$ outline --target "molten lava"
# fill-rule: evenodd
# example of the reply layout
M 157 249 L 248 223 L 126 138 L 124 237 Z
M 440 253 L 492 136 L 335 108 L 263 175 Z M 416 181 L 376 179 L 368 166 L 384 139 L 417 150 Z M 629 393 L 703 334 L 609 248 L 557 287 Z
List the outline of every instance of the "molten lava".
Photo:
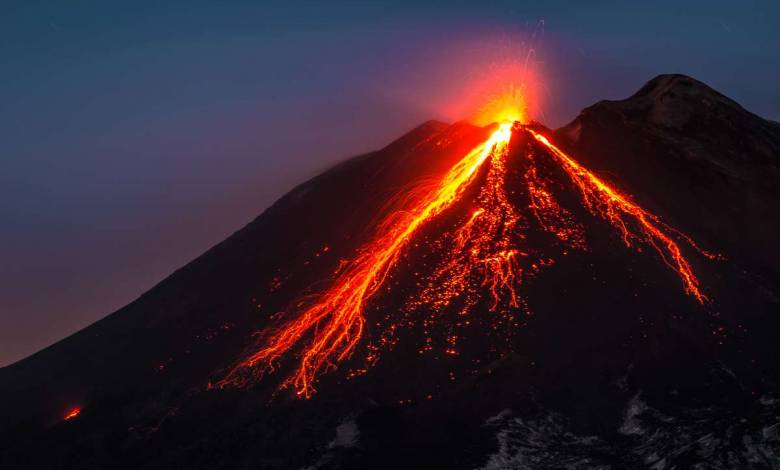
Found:
M 81 409 L 77 407 L 75 407 L 67 411 L 63 419 L 67 421 L 73 419 L 79 415 L 81 411 Z
M 480 182 L 469 214 L 445 234 L 443 259 L 421 287 L 417 296 L 407 302 L 407 311 L 440 312 L 458 300 L 462 315 L 487 296 L 489 311 L 500 310 L 509 314 L 525 309 L 521 288 L 524 281 L 555 260 L 524 247 L 526 221 L 509 196 L 520 190 L 527 197 L 529 211 L 540 228 L 553 236 L 564 249 L 586 249 L 584 228 L 558 203 L 548 181 L 539 174 L 533 152 L 527 151 L 523 175 L 524 187 L 507 191 L 509 147 L 513 132 L 526 132 L 548 152 L 578 190 L 583 204 L 590 214 L 604 220 L 614 227 L 628 247 L 643 244 L 653 248 L 682 281 L 684 291 L 701 304 L 706 300 L 698 280 L 674 238 L 681 239 L 707 257 L 715 257 L 702 250 L 689 238 L 669 226 L 583 167 L 539 133 L 519 123 L 509 121 L 500 125 L 485 142 L 473 149 L 448 171 L 436 186 L 426 191 L 411 209 L 390 214 L 378 226 L 375 238 L 360 249 L 354 259 L 337 272 L 330 287 L 296 311 L 287 312 L 288 320 L 262 333 L 260 347 L 229 372 L 218 386 L 244 385 L 250 377 L 273 371 L 282 357 L 293 350 L 299 350 L 298 364 L 281 386 L 293 386 L 299 396 L 308 397 L 313 393 L 315 379 L 352 355 L 363 337 L 366 326 L 365 311 L 369 302 L 385 284 L 394 267 L 420 228 L 454 205 L 476 181 Z M 455 354 L 456 334 L 452 334 L 446 354 Z M 374 346 L 367 359 L 369 364 L 377 360 Z M 398 325 L 394 323 L 389 327 L 394 331 Z
M 523 93 L 518 85 L 510 84 L 503 90 L 490 96 L 482 107 L 477 112 L 473 119 L 477 123 L 505 122 L 515 122 L 526 123 L 528 114 L 529 105 L 526 100 L 527 93 Z
M 272 371 L 275 362 L 310 332 L 315 333 L 302 355 L 297 370 L 289 380 L 295 388 L 298 395 L 309 396 L 313 390 L 313 381 L 316 374 L 324 369 L 335 368 L 335 364 L 351 355 L 362 336 L 365 323 L 363 312 L 366 303 L 379 289 L 407 243 L 419 227 L 448 207 L 458 199 L 484 161 L 494 154 L 504 151 L 512 135 L 512 123 L 504 123 L 483 143 L 471 151 L 448 172 L 437 187 L 424 197 L 415 209 L 389 218 L 380 225 L 379 236 L 367 246 L 362 248 L 358 256 L 343 270 L 334 283 L 315 303 L 304 310 L 295 318 L 274 332 L 267 344 L 240 364 L 221 384 L 241 382 L 240 369 L 261 364 Z
M 438 312 L 460 297 L 463 301 L 461 311 L 466 312 L 480 300 L 482 287 L 486 289 L 491 301 L 489 311 L 496 311 L 503 297 L 508 299 L 509 307 L 520 308 L 519 281 L 523 271 L 517 258 L 527 255 L 518 249 L 516 242 L 521 235 L 518 225 L 522 218 L 515 205 L 510 202 L 506 189 L 505 179 L 507 172 L 508 145 L 502 145 L 493 149 L 485 179 L 474 202 L 476 207 L 465 222 L 451 234 L 450 246 L 446 250 L 447 256 L 432 276 L 416 300 L 409 304 L 411 311 L 426 306 Z
M 706 298 L 699 289 L 699 282 L 690 265 L 683 255 L 677 243 L 672 239 L 673 233 L 679 235 L 694 248 L 707 257 L 713 259 L 718 257 L 701 249 L 689 238 L 663 223 L 657 216 L 646 211 L 583 167 L 553 144 L 544 136 L 527 128 L 534 138 L 550 150 L 553 155 L 559 159 L 563 168 L 580 190 L 585 205 L 591 212 L 607 220 L 620 232 L 626 246 L 631 247 L 633 242 L 644 243 L 651 246 L 658 252 L 665 263 L 677 272 L 684 285 L 685 291 L 700 303 L 704 303 Z

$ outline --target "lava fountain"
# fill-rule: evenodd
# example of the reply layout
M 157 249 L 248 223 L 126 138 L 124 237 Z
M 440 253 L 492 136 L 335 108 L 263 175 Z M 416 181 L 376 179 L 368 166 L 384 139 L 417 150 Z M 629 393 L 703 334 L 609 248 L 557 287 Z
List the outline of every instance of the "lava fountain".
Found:
M 608 222 L 619 234 L 627 247 L 643 245 L 654 248 L 663 262 L 679 276 L 685 292 L 702 305 L 706 300 L 698 279 L 677 242 L 682 241 L 710 259 L 717 256 L 700 249 L 693 240 L 671 227 L 585 168 L 536 130 L 513 120 L 501 122 L 488 139 L 462 157 L 411 209 L 391 214 L 378 224 L 375 237 L 358 250 L 354 258 L 336 274 L 330 287 L 300 309 L 286 312 L 280 323 L 260 333 L 261 343 L 218 383 L 218 387 L 246 385 L 249 379 L 274 370 L 279 360 L 288 353 L 298 351 L 297 365 L 291 375 L 282 381 L 282 387 L 292 386 L 297 395 L 308 398 L 315 391 L 314 383 L 318 375 L 337 368 L 338 364 L 351 356 L 363 337 L 366 326 L 365 310 L 370 300 L 382 287 L 417 231 L 460 199 L 484 165 L 489 165 L 473 211 L 451 234 L 452 248 L 419 296 L 409 302 L 415 307 L 428 306 L 434 310 L 443 308 L 465 292 L 469 293 L 464 309 L 472 308 L 483 291 L 490 296 L 490 309 L 495 310 L 503 299 L 509 309 L 521 307 L 519 288 L 524 272 L 518 260 L 525 255 L 517 226 L 521 216 L 507 197 L 506 188 L 508 149 L 513 132 L 527 132 L 548 151 L 579 191 L 580 199 L 589 213 Z M 531 163 L 524 178 L 531 203 L 530 209 L 543 227 L 574 248 L 584 246 L 583 230 L 558 203 Z M 481 279 L 475 289 L 473 282 L 475 272 L 480 273 Z

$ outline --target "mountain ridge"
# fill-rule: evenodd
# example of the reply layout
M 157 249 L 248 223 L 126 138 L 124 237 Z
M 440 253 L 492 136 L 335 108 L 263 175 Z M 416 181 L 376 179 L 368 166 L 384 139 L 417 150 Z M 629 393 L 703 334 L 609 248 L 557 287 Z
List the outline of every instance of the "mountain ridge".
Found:
M 780 231 L 780 219 L 774 215 L 780 201 L 780 125 L 757 116 L 704 84 L 689 77 L 678 75 L 659 75 L 626 100 L 602 101 L 586 109 L 570 123 L 555 131 L 556 138 L 591 168 L 602 168 L 639 198 L 648 202 L 652 207 L 663 208 L 676 226 L 686 228 L 700 239 L 709 241 L 713 246 L 724 240 L 722 250 L 731 254 L 733 260 L 761 265 L 761 274 L 776 282 L 779 274 L 780 256 L 773 248 L 775 235 Z M 693 223 L 680 213 L 694 213 L 694 207 L 707 213 Z M 666 186 L 679 189 L 664 195 Z M 638 141 L 650 143 L 646 145 L 631 145 Z M 691 113 L 701 118 L 691 121 Z M 730 195 L 729 199 L 712 195 Z M 718 234 L 723 230 L 727 232 L 726 237 Z
M 701 306 L 685 292 L 678 276 L 651 250 L 629 250 L 611 225 L 581 204 L 577 186 L 528 130 L 515 130 L 508 151 L 506 199 L 516 208 L 526 256 L 543 266 L 524 265 L 522 302 L 492 310 L 489 297 L 478 297 L 468 324 L 430 308 L 413 315 L 405 308 L 419 286 L 418 271 L 433 270 L 436 260 L 447 254 L 448 230 L 494 196 L 481 190 L 491 173 L 483 168 L 457 204 L 420 230 L 391 275 L 394 288 L 380 292 L 364 312 L 370 329 L 363 344 L 380 344 L 385 326 L 399 326 L 377 362 L 360 374 L 363 349 L 318 380 L 316 396 L 304 401 L 278 386 L 295 363 L 294 353 L 250 388 L 207 389 L 208 383 L 219 379 L 262 338 L 301 298 L 302 292 L 319 293 L 324 279 L 376 235 L 377 214 L 385 213 L 399 190 L 439 178 L 495 129 L 428 121 L 378 151 L 354 157 L 293 188 L 254 220 L 114 314 L 27 359 L 0 370 L 1 463 L 72 468 L 107 465 L 122 457 L 126 468 L 201 467 L 318 468 L 479 467 L 497 462 L 512 468 L 591 461 L 609 468 L 681 465 L 707 457 L 696 441 L 708 426 L 742 438 L 742 444 L 712 443 L 724 452 L 780 452 L 770 429 L 779 372 L 772 335 L 776 330 L 777 284 L 772 267 L 776 252 L 766 252 L 764 233 L 780 233 L 771 221 L 759 231 L 752 227 L 779 205 L 771 191 L 746 185 L 742 173 L 729 172 L 714 163 L 754 149 L 757 157 L 740 160 L 735 168 L 754 178 L 775 178 L 764 150 L 780 144 L 776 131 L 699 82 L 674 74 L 655 78 L 628 100 L 597 103 L 560 130 L 533 126 L 587 167 L 705 247 L 726 255 L 727 261 L 710 261 L 684 248 L 712 303 Z M 550 222 L 530 211 L 540 200 L 523 186 L 531 182 L 549 189 L 564 210 Z M 752 199 L 759 205 L 728 230 L 717 230 Z M 758 146 L 744 142 L 744 130 L 768 141 Z M 452 336 L 458 336 L 457 355 L 443 352 Z M 579 225 L 587 241 L 586 249 L 574 241 Z M 75 405 L 81 413 L 68 421 L 62 417 Z M 503 207 L 499 216 L 511 217 L 511 208 Z M 588 442 L 601 449 L 591 455 Z

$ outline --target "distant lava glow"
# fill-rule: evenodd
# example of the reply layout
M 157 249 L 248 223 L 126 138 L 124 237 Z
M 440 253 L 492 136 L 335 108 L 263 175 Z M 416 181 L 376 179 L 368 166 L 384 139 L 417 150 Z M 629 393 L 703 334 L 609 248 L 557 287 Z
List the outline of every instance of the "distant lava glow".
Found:
M 67 421 L 67 420 L 71 420 L 75 418 L 81 413 L 81 409 L 79 407 L 75 407 L 70 409 L 66 412 L 66 413 L 63 419 Z
M 525 187 L 507 192 L 509 147 L 513 132 L 526 132 L 541 145 L 577 188 L 586 211 L 615 227 L 626 246 L 650 245 L 682 281 L 684 291 L 701 304 L 706 301 L 698 280 L 675 239 L 682 240 L 709 258 L 716 257 L 701 250 L 691 239 L 667 225 L 579 164 L 540 133 L 511 119 L 500 124 L 488 139 L 468 153 L 409 209 L 390 214 L 378 226 L 375 238 L 360 249 L 353 260 L 336 274 L 330 287 L 300 308 L 286 313 L 281 323 L 262 333 L 259 349 L 250 354 L 228 373 L 218 386 L 245 385 L 251 378 L 273 371 L 282 357 L 294 350 L 299 360 L 292 374 L 282 382 L 282 387 L 292 386 L 298 395 L 308 398 L 314 391 L 314 382 L 319 374 L 337 368 L 337 364 L 351 356 L 364 336 L 367 304 L 378 291 L 391 289 L 385 282 L 417 231 L 462 198 L 467 188 L 478 179 L 480 183 L 469 214 L 447 233 L 443 259 L 419 290 L 418 297 L 408 300 L 407 311 L 426 309 L 440 313 L 457 299 L 461 315 L 486 298 L 488 310 L 509 311 L 511 316 L 525 308 L 520 289 L 522 282 L 555 260 L 524 249 L 523 216 L 512 199 L 519 193 L 526 194 L 530 214 L 542 230 L 553 235 L 564 249 L 586 249 L 584 228 L 557 201 L 547 183 L 538 173 L 533 153 L 529 149 L 522 181 Z M 516 97 L 511 97 L 496 106 L 513 119 L 520 118 L 519 110 L 512 107 Z M 370 347 L 368 365 L 376 360 L 376 347 Z M 452 346 L 446 352 L 454 355 L 456 335 L 452 334 Z M 389 319 L 392 330 L 398 327 L 398 320 Z M 486 172 L 477 171 L 487 164 Z

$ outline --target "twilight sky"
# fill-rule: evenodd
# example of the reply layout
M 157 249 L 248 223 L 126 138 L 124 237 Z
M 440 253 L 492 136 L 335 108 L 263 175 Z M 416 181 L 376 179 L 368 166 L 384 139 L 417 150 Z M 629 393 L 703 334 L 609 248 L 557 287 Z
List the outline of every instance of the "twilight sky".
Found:
M 455 120 L 467 117 L 475 104 L 474 90 L 529 57 L 538 96 L 537 118 L 552 127 L 562 125 L 595 100 L 624 98 L 658 73 L 681 72 L 701 79 L 763 117 L 780 120 L 780 1 L 615 2 L 603 1 L 357 2 L 177 1 L 161 2 L 59 1 L 11 0 L 0 8 L 0 367 L 51 344 L 128 303 L 163 278 L 251 220 L 288 189 L 346 157 L 380 147 L 427 119 Z

